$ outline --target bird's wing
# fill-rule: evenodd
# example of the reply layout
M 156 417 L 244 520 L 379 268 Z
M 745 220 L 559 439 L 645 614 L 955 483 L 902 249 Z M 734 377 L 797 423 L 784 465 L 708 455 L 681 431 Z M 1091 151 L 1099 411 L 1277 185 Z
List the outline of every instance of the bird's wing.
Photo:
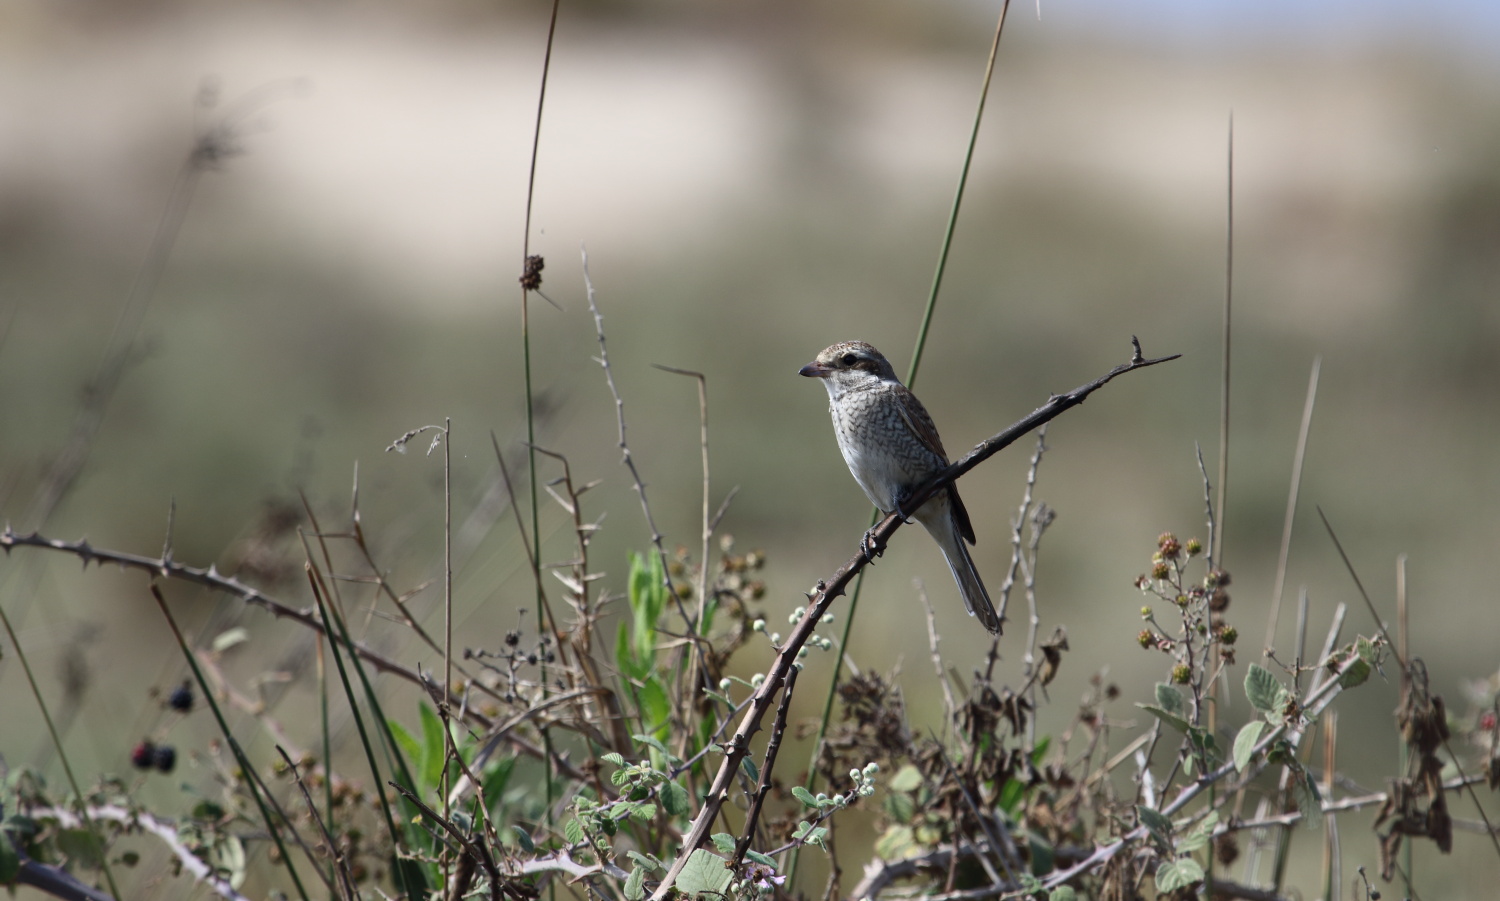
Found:
M 897 394 L 899 401 L 897 408 L 904 422 L 923 446 L 941 460 L 941 466 L 947 466 L 949 462 L 934 423 L 925 408 L 911 392 L 903 387 Z M 976 539 L 970 519 L 955 486 L 950 483 L 946 488 L 950 501 L 950 507 L 960 535 L 970 544 L 974 544 Z
M 904 422 L 924 447 L 940 458 L 944 467 L 949 463 L 934 423 L 923 405 L 910 391 L 903 387 L 895 394 L 898 401 L 897 408 Z

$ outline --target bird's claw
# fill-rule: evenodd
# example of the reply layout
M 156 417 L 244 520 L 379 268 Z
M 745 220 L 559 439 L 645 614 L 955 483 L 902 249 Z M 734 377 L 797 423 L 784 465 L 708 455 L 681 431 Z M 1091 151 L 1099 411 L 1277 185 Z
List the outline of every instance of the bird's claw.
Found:
M 867 562 L 873 564 L 876 557 L 883 555 L 884 545 L 875 538 L 875 529 L 871 528 L 865 532 L 861 539 L 860 548 Z

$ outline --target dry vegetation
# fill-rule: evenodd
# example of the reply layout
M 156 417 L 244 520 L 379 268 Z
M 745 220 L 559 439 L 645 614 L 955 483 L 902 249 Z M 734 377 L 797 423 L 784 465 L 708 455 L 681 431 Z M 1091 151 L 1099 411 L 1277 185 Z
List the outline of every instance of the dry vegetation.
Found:
M 545 261 L 525 247 L 520 279 L 524 360 L 525 440 L 489 439 L 496 470 L 481 486 L 454 484 L 453 437 L 467 421 L 417 427 L 387 449 L 427 460 L 422 477 L 438 477 L 444 521 L 422 538 L 368 532 L 360 477 L 337 514 L 305 497 L 281 497 L 236 545 L 232 568 L 181 558 L 174 508 L 161 554 L 143 555 L 56 537 L 47 525 L 87 472 L 101 422 L 144 351 L 140 327 L 202 177 L 241 151 L 246 117 L 268 99 L 256 95 L 207 116 L 67 439 L 26 494 L 25 532 L 4 528 L 0 597 L 6 694 L 34 698 L 49 752 L 28 766 L 10 728 L 0 751 L 0 885 L 71 899 L 152 896 L 190 880 L 199 896 L 372 898 L 783 899 L 1196 898 L 1421 897 L 1412 848 L 1470 846 L 1466 860 L 1500 861 L 1491 792 L 1500 787 L 1500 685 L 1480 681 L 1462 706 L 1444 702 L 1409 634 L 1404 580 L 1393 616 L 1378 609 L 1324 518 L 1359 606 L 1337 605 L 1326 635 L 1309 635 L 1307 593 L 1298 599 L 1294 642 L 1274 644 L 1317 374 L 1308 393 L 1269 624 L 1238 619 L 1222 557 L 1222 480 L 1201 461 L 1202 531 L 1139 536 L 1140 647 L 1161 673 L 1149 697 L 1130 696 L 1110 679 L 1110 661 L 1074 659 L 1066 625 L 1043 635 L 1038 571 L 1055 511 L 1040 500 L 1047 424 L 1117 377 L 1175 359 L 1141 353 L 1071 392 L 1039 398 L 1036 411 L 979 445 L 911 499 L 915 503 L 1022 438 L 1037 433 L 1009 533 L 1010 561 L 995 598 L 1009 624 L 980 660 L 954 659 L 927 606 L 928 661 L 880 667 L 846 645 L 869 566 L 858 533 L 803 600 L 766 592 L 777 561 L 720 530 L 735 493 L 715 490 L 711 475 L 708 382 L 701 373 L 669 369 L 697 384 L 702 502 L 666 513 L 640 473 L 627 425 L 639 405 L 616 384 L 599 301 L 582 262 L 596 363 L 614 404 L 612 431 L 636 498 L 607 508 L 576 460 L 595 449 L 543 447 L 533 427 L 553 411 L 532 384 L 530 311 L 544 292 Z M 123 571 L 181 653 L 184 681 L 147 687 L 150 726 L 126 739 L 135 776 L 74 770 L 74 721 L 88 678 L 81 662 L 59 701 L 27 659 L 37 634 L 12 627 L 37 591 L 47 554 Z M 481 634 L 454 619 L 454 575 L 485 533 L 513 535 L 512 565 L 528 575 L 520 617 L 505 630 Z M 1360 731 L 1383 730 L 1402 758 L 1378 789 L 1341 770 L 1340 701 L 1375 680 L 1400 687 L 1395 714 Z M 595 544 L 601 530 L 641 515 L 651 535 L 613 592 Z M 431 580 L 403 581 L 384 555 L 406 540 L 436 549 Z M 939 729 L 913 724 L 906 685 L 919 678 L 940 686 Z M 1319 884 L 1292 885 L 1286 863 L 1294 843 L 1322 843 Z M 251 642 L 238 614 L 255 607 L 286 624 L 287 647 Z M 192 804 L 167 805 L 149 786 L 190 763 Z M 1077 711 L 1047 691 L 1064 669 L 1092 673 Z M 213 721 L 218 737 L 190 748 L 173 738 L 186 720 Z M 313 699 L 308 715 L 280 716 L 276 701 L 295 684 Z M 904 531 L 894 515 L 870 532 L 877 553 Z M 206 596 L 237 611 L 222 620 L 190 613 Z M 663 535 L 657 521 L 698 521 L 692 535 Z M 1375 812 L 1373 833 L 1347 826 L 1354 811 Z M 792 699 L 812 699 L 822 717 L 797 718 Z M 907 605 L 894 627 L 918 629 L 920 610 Z M 1020 679 L 1008 685 L 1002 655 L 1021 660 Z

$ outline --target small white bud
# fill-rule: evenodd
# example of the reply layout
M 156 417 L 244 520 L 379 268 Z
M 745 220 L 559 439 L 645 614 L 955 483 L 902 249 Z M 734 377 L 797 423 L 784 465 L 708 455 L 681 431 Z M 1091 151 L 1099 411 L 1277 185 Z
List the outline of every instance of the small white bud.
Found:
M 726 692 L 731 688 L 732 682 L 728 677 L 721 679 L 719 685 L 720 692 Z
M 765 619 L 761 618 L 755 620 L 752 625 L 752 631 L 757 632 L 764 632 L 766 627 Z
M 829 613 L 825 613 L 821 619 L 821 623 L 828 624 L 834 622 L 834 614 L 830 612 Z

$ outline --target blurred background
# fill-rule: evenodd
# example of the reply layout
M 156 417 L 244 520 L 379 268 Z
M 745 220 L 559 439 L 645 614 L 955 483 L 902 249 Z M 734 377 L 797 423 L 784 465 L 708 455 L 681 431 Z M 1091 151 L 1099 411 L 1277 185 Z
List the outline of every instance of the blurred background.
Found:
M 1129 358 L 1129 339 L 1182 360 L 1125 377 L 1052 424 L 1035 494 L 1057 511 L 1037 572 L 1042 635 L 1065 624 L 1071 641 L 1042 726 L 1058 731 L 1100 669 L 1125 692 L 1114 714 L 1127 723 L 1169 663 L 1136 647 L 1143 573 L 1160 531 L 1207 538 L 1196 442 L 1216 473 L 1229 121 L 1235 134 L 1234 354 L 1225 555 L 1243 664 L 1260 657 L 1308 372 L 1323 358 L 1277 646 L 1291 649 L 1297 592 L 1308 590 L 1310 643 L 1320 643 L 1336 603 L 1351 604 L 1349 634 L 1376 631 L 1313 508 L 1325 511 L 1382 615 L 1393 620 L 1397 557 L 1408 554 L 1412 648 L 1455 713 L 1469 716 L 1468 684 L 1496 674 L 1500 564 L 1500 6 L 1476 0 L 1421 4 L 1052 0 L 1012 8 L 947 275 L 916 386 L 954 457 L 1042 403 Z M 13 528 L 135 553 L 160 554 L 172 503 L 176 559 L 236 573 L 301 606 L 300 490 L 329 529 L 347 526 L 357 465 L 362 525 L 396 585 L 411 588 L 440 573 L 443 505 L 441 455 L 385 452 L 403 431 L 452 418 L 455 522 L 467 524 L 455 582 L 465 645 L 492 648 L 527 616 L 531 580 L 498 481 L 491 431 L 520 474 L 525 433 L 519 276 L 528 166 L 548 12 L 547 4 L 73 3 L 7 0 L 0 18 L 0 511 Z M 539 150 L 531 251 L 546 256 L 544 292 L 529 308 L 539 444 L 566 455 L 578 482 L 600 479 L 584 515 L 607 515 L 592 551 L 606 590 L 623 591 L 626 555 L 650 539 L 620 455 L 579 256 L 585 246 L 635 453 L 662 533 L 697 553 L 701 492 L 695 384 L 652 363 L 707 375 L 714 507 L 737 486 L 721 530 L 768 554 L 765 612 L 774 625 L 853 552 L 870 510 L 836 451 L 821 387 L 795 374 L 825 344 L 862 337 L 907 369 L 973 113 L 998 3 L 885 0 L 712 4 L 563 2 Z M 45 684 L 66 712 L 75 768 L 126 773 L 130 746 L 165 722 L 150 689 L 169 690 L 186 674 L 141 578 L 27 550 L 0 561 L 0 596 Z M 900 670 L 918 728 L 939 727 L 915 578 L 926 583 L 953 667 L 972 672 L 989 644 L 965 616 L 935 546 L 906 530 L 867 578 L 850 650 L 860 668 Z M 250 631 L 225 671 L 296 724 L 309 713 L 309 637 L 229 599 L 169 585 L 173 605 L 203 643 L 234 624 Z M 1003 580 L 1030 440 L 964 478 L 980 570 L 993 589 Z M 1344 768 L 1373 790 L 1396 768 L 1394 678 L 1343 699 Z M 153 290 L 129 301 L 194 138 L 228 116 L 232 151 L 195 183 Z M 1484 838 L 1460 833 L 1452 859 L 1418 846 L 1418 878 L 1437 898 L 1490 897 L 1497 864 Z M 43 495 L 122 329 L 137 340 L 69 491 L 53 504 Z M 11 766 L 52 761 L 12 656 L 0 660 L 0 753 Z M 190 764 L 141 793 L 163 813 L 188 806 L 197 773 Z M 413 666 L 442 663 L 377 616 L 368 635 Z M 1356 817 L 1344 840 L 1345 870 L 1378 868 L 1375 840 Z M 1019 685 L 1025 610 L 1012 606 L 1002 680 Z M 561 510 L 542 509 L 543 559 L 572 554 Z M 213 734 L 196 720 L 172 733 L 186 754 Z M 430 587 L 413 604 L 436 618 L 442 594 Z M 763 646 L 740 655 L 747 674 L 770 658 Z M 1308 833 L 1305 873 L 1317 871 L 1318 842 Z

